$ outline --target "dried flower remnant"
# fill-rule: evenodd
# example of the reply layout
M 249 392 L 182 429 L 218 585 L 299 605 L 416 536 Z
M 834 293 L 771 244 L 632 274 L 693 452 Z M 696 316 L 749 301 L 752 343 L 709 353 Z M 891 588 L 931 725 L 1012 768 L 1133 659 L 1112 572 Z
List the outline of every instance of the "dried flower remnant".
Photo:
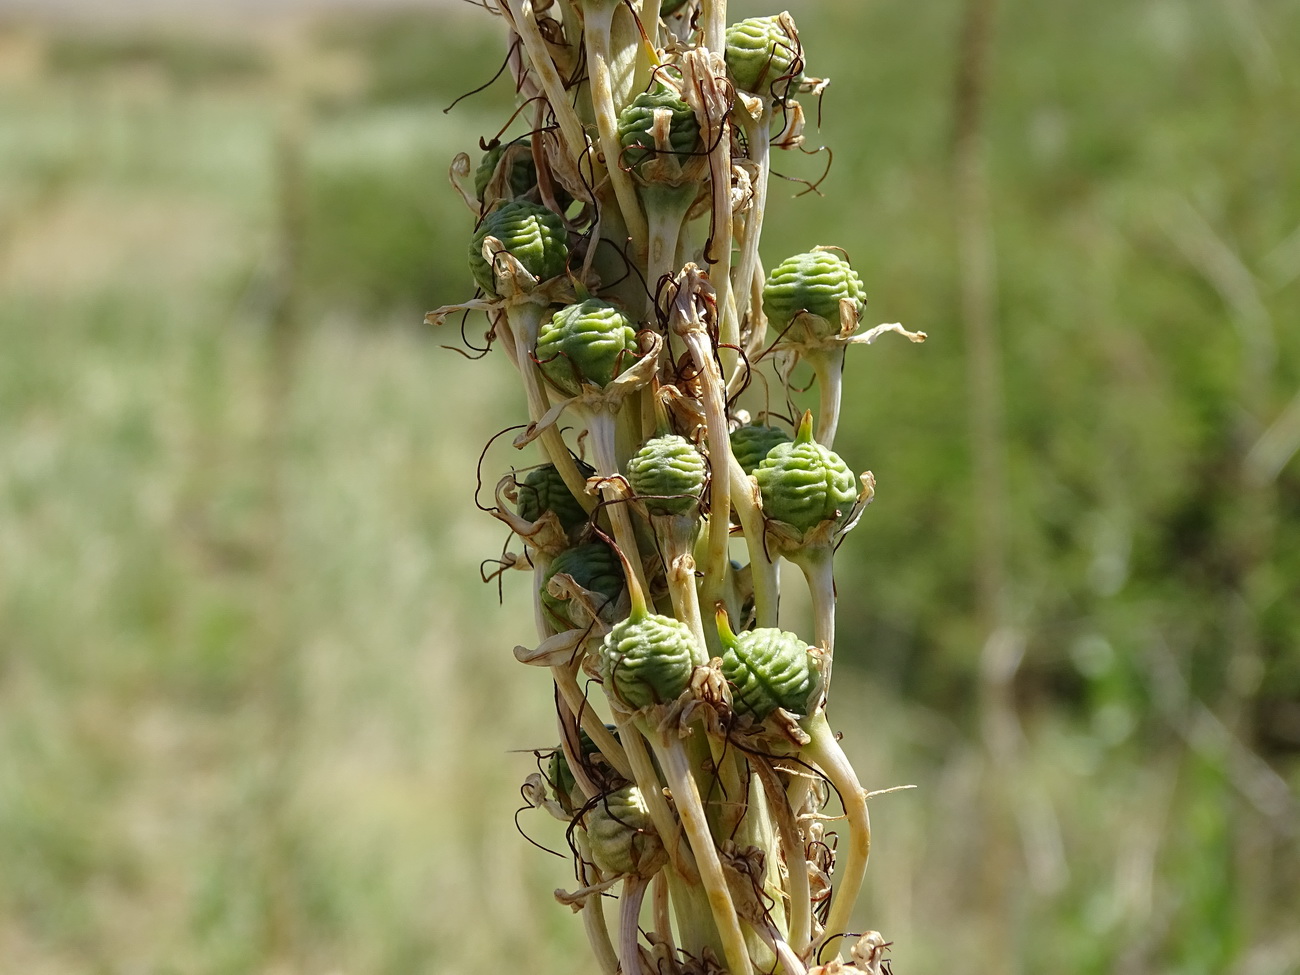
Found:
M 922 340 L 893 324 L 858 333 L 867 290 L 841 250 L 819 246 L 764 269 L 759 256 L 772 151 L 800 145 L 804 118 L 798 96 L 823 91 L 828 82 L 805 76 L 805 51 L 788 12 L 727 24 L 725 2 L 618 3 L 613 0 L 489 0 L 509 31 L 510 63 L 532 131 L 497 136 L 475 172 L 464 153 L 452 165 L 452 180 L 476 220 L 468 261 L 482 296 L 429 314 L 433 325 L 465 310 L 487 313 L 491 337 L 519 372 L 530 415 L 514 446 L 537 453 L 527 474 L 502 478 L 495 513 L 525 548 L 508 563 L 533 568 L 536 643 L 514 650 L 519 661 L 550 669 L 563 743 L 524 788 L 529 801 L 565 822 L 579 887 L 556 896 L 578 912 L 603 975 L 740 975 L 879 970 L 879 934 L 867 950 L 845 938 L 871 850 L 867 798 L 825 715 L 834 648 L 833 554 L 875 493 L 872 474 L 857 477 L 830 447 L 840 408 L 843 352 L 891 330 Z M 776 626 L 781 559 L 801 568 L 815 607 L 812 638 Z M 819 408 L 791 422 L 771 415 L 759 398 L 780 386 L 791 403 L 790 371 L 799 360 L 811 363 L 819 389 Z M 821 804 L 834 792 L 846 811 L 833 843 Z M 834 787 L 817 790 L 806 770 Z

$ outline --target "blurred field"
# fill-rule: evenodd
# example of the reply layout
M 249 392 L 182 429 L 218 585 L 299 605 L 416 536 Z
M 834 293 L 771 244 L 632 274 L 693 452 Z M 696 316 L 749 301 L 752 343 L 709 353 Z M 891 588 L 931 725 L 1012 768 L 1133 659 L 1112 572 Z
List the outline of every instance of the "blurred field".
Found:
M 525 581 L 480 585 L 480 562 L 501 552 L 502 533 L 473 507 L 476 463 L 487 439 L 523 413 L 502 361 L 468 362 L 419 324 L 423 311 L 472 291 L 462 259 L 471 222 L 444 180 L 450 155 L 495 132 L 510 110 L 506 84 L 441 111 L 496 70 L 495 24 L 467 4 L 439 14 L 344 15 L 220 26 L 175 20 L 92 26 L 13 18 L 0 25 L 0 973 L 495 973 L 512 965 L 539 975 L 592 971 L 579 925 L 549 895 L 571 877 L 514 831 L 519 784 L 554 736 L 548 679 L 515 664 L 509 649 L 532 634 Z M 996 42 L 987 128 L 1007 425 L 1010 614 L 1002 655 L 980 652 L 965 380 L 948 164 L 958 4 L 796 5 L 812 73 L 832 76 L 819 137 L 835 150 L 823 198 L 774 187 L 765 260 L 824 241 L 846 246 L 870 289 L 869 318 L 927 330 L 926 346 L 883 340 L 851 361 L 841 453 L 879 478 L 878 500 L 839 555 L 843 643 L 832 716 L 869 787 L 920 786 L 875 800 L 876 851 L 860 921 L 893 936 L 896 973 L 1027 972 L 1283 975 L 1300 971 L 1300 398 L 1300 5 L 1239 2 L 1004 3 Z M 826 157 L 779 159 L 782 172 L 815 180 Z M 561 832 L 538 814 L 521 821 L 538 842 L 559 846 Z M 486 455 L 489 484 L 514 459 L 499 445 Z

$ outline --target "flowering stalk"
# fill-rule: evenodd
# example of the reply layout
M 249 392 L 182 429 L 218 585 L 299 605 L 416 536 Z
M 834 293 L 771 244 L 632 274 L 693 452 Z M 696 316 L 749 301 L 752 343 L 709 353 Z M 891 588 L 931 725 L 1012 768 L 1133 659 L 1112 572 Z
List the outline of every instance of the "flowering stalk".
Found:
M 582 914 L 595 958 L 605 975 L 744 975 L 877 970 L 884 939 L 871 931 L 842 959 L 871 844 L 866 795 L 825 715 L 835 644 L 833 554 L 875 493 L 871 473 L 856 477 L 833 449 L 846 350 L 891 330 L 921 341 L 895 324 L 858 333 L 866 289 L 841 252 L 821 246 L 786 260 L 765 275 L 759 254 L 772 152 L 801 144 L 803 113 L 796 96 L 823 91 L 826 81 L 806 77 L 798 32 L 788 12 L 727 25 L 725 0 L 493 0 L 510 34 L 510 65 L 521 97 L 534 101 L 535 130 L 487 152 L 470 187 L 471 160 L 457 156 L 451 178 L 478 221 L 469 256 L 480 296 L 430 313 L 433 325 L 462 310 L 487 312 L 493 340 L 520 374 L 530 415 L 514 446 L 538 451 L 536 468 L 502 479 L 494 512 L 524 545 L 505 564 L 532 569 L 537 645 L 515 648 L 521 662 L 549 668 L 555 682 L 560 745 L 524 788 L 529 801 L 567 824 L 577 888 L 556 895 Z M 813 367 L 820 408 L 789 427 L 751 421 L 741 405 L 754 369 L 770 369 L 788 391 L 792 366 L 805 359 Z M 814 609 L 811 639 L 777 628 L 781 559 L 801 567 Z M 818 797 L 834 791 L 843 799 L 842 864 L 828 893 L 833 858 Z M 731 538 L 741 535 L 750 564 L 733 562 Z M 601 904 L 619 891 L 615 932 Z M 834 790 L 811 789 L 812 776 Z

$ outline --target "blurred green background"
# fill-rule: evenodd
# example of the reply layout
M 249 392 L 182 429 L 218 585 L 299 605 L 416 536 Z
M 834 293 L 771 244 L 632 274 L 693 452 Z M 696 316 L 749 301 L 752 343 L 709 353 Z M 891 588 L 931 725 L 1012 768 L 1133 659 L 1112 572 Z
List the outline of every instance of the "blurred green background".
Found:
M 498 24 L 472 6 L 223 16 L 155 3 L 152 16 L 90 20 L 66 4 L 0 15 L 0 971 L 19 973 L 591 973 L 580 925 L 549 894 L 573 881 L 563 861 L 527 845 L 512 822 L 520 783 L 554 735 L 548 675 L 517 666 L 509 649 L 532 635 L 525 577 L 482 585 L 479 564 L 500 554 L 504 533 L 472 505 L 479 451 L 524 411 L 502 360 L 468 361 L 420 323 L 423 311 L 472 292 L 463 257 L 471 219 L 444 180 L 449 157 L 497 131 L 512 107 L 508 82 L 442 111 L 500 63 Z M 1001 4 L 991 52 L 984 135 L 1004 412 L 1005 481 L 989 504 L 974 487 L 951 158 L 960 2 L 795 5 L 812 74 L 832 77 L 814 144 L 835 150 L 822 198 L 776 182 L 766 230 L 765 263 L 820 242 L 846 247 L 870 289 L 869 321 L 900 321 L 931 336 L 922 347 L 887 338 L 851 358 L 839 452 L 880 480 L 876 504 L 839 553 L 842 642 L 832 716 L 867 787 L 920 786 L 874 801 L 876 844 L 860 921 L 893 937 L 896 973 L 1294 973 L 1300 971 L 1300 398 L 1300 5 L 1232 0 Z M 1005 585 L 992 639 L 980 600 L 981 526 L 1005 513 Z M 783 174 L 815 179 L 827 156 L 778 158 Z M 539 843 L 561 846 L 560 827 L 529 813 L 520 822 Z M 490 485 L 514 458 L 498 443 L 484 460 Z

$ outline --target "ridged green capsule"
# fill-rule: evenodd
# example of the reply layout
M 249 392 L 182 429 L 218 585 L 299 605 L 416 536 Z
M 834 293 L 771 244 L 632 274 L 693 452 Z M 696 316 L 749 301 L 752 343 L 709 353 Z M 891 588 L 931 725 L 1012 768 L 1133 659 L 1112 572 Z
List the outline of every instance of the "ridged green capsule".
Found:
M 856 478 L 839 456 L 813 439 L 811 413 L 805 415 L 794 442 L 773 447 L 754 472 L 760 490 L 765 516 L 806 532 L 827 519 L 846 520 L 858 497 Z
M 687 625 L 673 618 L 652 614 L 634 614 L 614 625 L 604 639 L 599 651 L 599 670 L 607 692 L 627 707 L 636 710 L 653 704 L 673 701 L 687 689 L 694 666 L 693 638 Z
M 593 861 L 606 876 L 633 875 L 649 878 L 668 860 L 660 838 L 654 829 L 644 797 L 636 786 L 626 786 L 608 794 L 596 803 L 586 817 L 586 828 Z
M 543 374 L 558 389 L 571 395 L 579 393 L 583 383 L 604 387 L 634 362 L 638 351 L 635 324 L 613 304 L 594 298 L 590 298 L 557 311 L 540 329 L 535 354 Z
M 830 249 L 815 249 L 809 252 L 787 258 L 768 275 L 763 291 L 763 309 L 771 328 L 779 334 L 784 332 L 797 314 L 807 312 L 824 320 L 826 324 L 822 326 L 815 322 L 808 323 L 822 338 L 840 333 L 841 325 L 840 301 L 847 298 L 853 302 L 860 317 L 865 307 L 866 295 L 861 279 L 842 255 Z
M 473 236 L 469 251 L 469 265 L 475 280 L 490 296 L 497 297 L 493 267 L 482 257 L 483 240 L 489 236 L 500 239 L 506 250 L 522 264 L 524 268 L 541 281 L 563 274 L 566 268 L 568 253 L 565 228 L 559 215 L 543 206 L 517 199 L 504 204 L 487 215 Z
M 676 435 L 667 435 L 650 439 L 628 462 L 627 475 L 630 486 L 652 514 L 670 515 L 686 513 L 697 503 L 707 476 L 707 467 L 703 456 L 688 440 Z
M 669 151 L 683 162 L 681 157 L 701 151 L 698 119 L 692 108 L 670 87 L 660 84 L 652 91 L 640 93 L 618 116 L 617 127 L 620 143 L 623 147 L 622 160 L 624 165 L 639 170 L 643 163 L 657 155 L 653 129 L 656 110 L 667 109 L 671 117 L 668 136 Z
M 797 85 L 801 76 L 800 45 L 796 34 L 788 33 L 779 15 L 741 20 L 727 28 L 725 36 L 725 60 L 728 72 L 738 89 L 757 94 L 771 94 L 777 101 L 784 99 L 790 88 Z
M 777 445 L 790 443 L 792 438 L 782 429 L 770 426 L 754 424 L 747 424 L 736 429 L 730 436 L 731 449 L 738 462 L 746 474 L 752 474 L 771 449 Z
M 531 147 L 531 141 L 525 138 L 514 143 L 501 143 L 486 151 L 475 173 L 474 181 L 476 197 L 480 202 L 484 202 L 484 195 L 488 185 L 496 171 L 499 161 L 507 149 L 516 145 L 526 149 Z M 517 197 L 527 193 L 537 182 L 536 169 L 530 153 L 515 151 L 509 177 L 510 196 Z
M 588 521 L 588 514 L 579 501 L 570 491 L 559 472 L 553 465 L 547 464 L 529 471 L 517 485 L 516 513 L 522 518 L 530 522 L 535 522 L 547 511 L 553 511 L 565 532 L 571 532 Z M 579 470 L 587 477 L 592 470 L 579 462 Z
M 734 635 L 719 625 L 724 647 L 721 670 L 733 689 L 733 708 L 737 713 L 748 714 L 761 721 L 779 707 L 798 715 L 806 714 L 809 700 L 817 684 L 818 672 L 808 646 L 797 634 L 774 628 L 761 628 Z
M 576 625 L 569 615 L 569 601 L 552 595 L 546 586 L 555 575 L 562 573 L 568 574 L 582 587 L 605 598 L 600 608 L 617 600 L 626 585 L 620 562 L 611 548 L 602 542 L 593 542 L 575 546 L 562 552 L 551 563 L 545 575 L 540 594 L 543 608 L 552 623 L 562 630 L 571 628 Z

